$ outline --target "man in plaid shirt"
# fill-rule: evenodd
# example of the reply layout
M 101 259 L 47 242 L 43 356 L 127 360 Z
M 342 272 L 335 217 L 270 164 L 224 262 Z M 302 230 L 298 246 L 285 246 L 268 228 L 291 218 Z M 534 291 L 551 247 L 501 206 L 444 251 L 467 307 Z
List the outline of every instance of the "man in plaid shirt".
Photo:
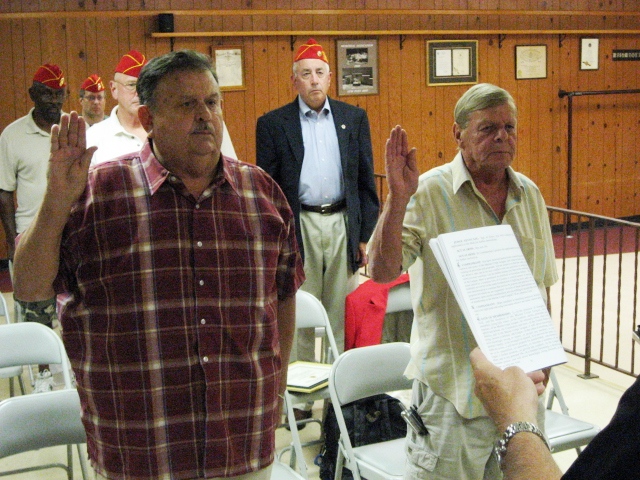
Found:
M 63 338 L 77 378 L 90 459 L 99 479 L 268 479 L 286 377 L 281 367 L 287 365 L 294 327 L 295 294 L 304 277 L 294 231 L 292 212 L 279 188 L 262 169 L 220 155 L 222 131 L 221 96 L 216 76 L 206 55 L 184 50 L 155 58 L 142 70 L 136 87 L 142 104 L 138 113 L 149 137 L 142 151 L 88 169 L 95 148 L 85 148 L 85 124 L 74 111 L 53 128 L 48 188 L 41 208 L 30 229 L 21 236 L 15 258 L 15 295 L 31 302 L 59 293 Z

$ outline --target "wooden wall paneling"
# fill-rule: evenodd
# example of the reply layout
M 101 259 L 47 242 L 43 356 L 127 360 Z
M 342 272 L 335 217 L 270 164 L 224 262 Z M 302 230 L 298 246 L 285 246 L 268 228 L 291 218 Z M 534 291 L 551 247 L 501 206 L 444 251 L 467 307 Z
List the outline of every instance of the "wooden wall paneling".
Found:
M 545 200 L 550 199 L 553 191 L 553 127 L 552 116 L 558 111 L 554 107 L 558 99 L 557 94 L 557 53 L 559 49 L 556 37 L 550 37 L 547 53 L 547 78 L 536 84 L 538 86 L 536 94 L 531 96 L 531 106 L 533 114 L 531 128 L 532 140 L 535 136 L 535 141 L 532 141 L 532 155 L 531 174 L 541 191 Z
M 246 112 L 254 111 L 254 118 L 247 117 L 246 122 L 247 123 L 246 130 L 253 130 L 253 135 L 255 139 L 255 121 L 261 116 L 272 109 L 271 105 L 277 103 L 277 89 L 274 87 L 275 95 L 275 99 L 271 100 L 270 83 L 276 80 L 277 71 L 277 67 L 272 65 L 269 61 L 269 44 L 277 41 L 268 37 L 254 37 L 252 51 L 253 61 L 248 66 L 246 73 L 252 72 L 252 88 L 254 92 L 253 98 L 248 94 Z M 256 147 L 255 140 L 247 148 L 248 155 L 247 162 L 250 157 L 255 159 L 255 151 Z M 277 50 L 277 44 L 275 50 Z
M 66 51 L 66 56 L 67 70 L 65 73 L 68 85 L 69 95 L 67 112 L 74 110 L 81 112 L 81 107 L 78 94 L 80 86 L 89 74 L 93 73 L 88 66 L 87 57 L 87 44 L 86 23 L 84 19 L 68 19 L 66 23 L 66 37 L 65 42 L 67 46 Z
M 46 62 L 59 64 L 64 69 L 62 59 L 57 57 L 50 59 L 43 60 L 43 50 L 42 46 L 47 40 L 41 33 L 41 29 L 42 21 L 35 19 L 29 19 L 15 22 L 16 28 L 12 30 L 15 49 L 14 50 L 14 60 L 18 65 L 22 65 L 24 69 L 21 83 L 17 84 L 16 93 L 16 102 L 17 118 L 23 115 L 33 106 L 33 102 L 29 98 L 27 91 L 31 85 L 33 76 L 38 67 Z
M 564 132 L 566 132 L 566 112 L 563 107 L 566 103 L 566 99 L 559 99 L 558 92 L 562 84 L 562 70 L 563 54 L 566 47 L 562 47 L 557 43 L 555 48 L 551 48 L 549 68 L 552 74 L 553 82 L 549 88 L 550 108 L 547 116 L 541 116 L 541 122 L 546 122 L 550 128 L 549 135 L 551 147 L 548 158 L 544 160 L 550 174 L 549 191 L 544 192 L 546 204 L 557 206 L 564 206 L 564 185 L 566 177 L 566 159 L 564 145 Z M 559 43 L 559 38 L 555 40 Z
M 0 129 L 4 129 L 9 124 L 19 116 L 17 110 L 17 98 L 24 98 L 24 88 L 23 90 L 25 72 L 24 61 L 21 49 L 22 43 L 17 41 L 17 37 L 22 35 L 22 22 L 15 20 L 2 20 L 0 24 L 1 31 L 4 32 L 3 53 L 0 57 L 0 64 L 7 75 L 3 75 L 0 81 L 0 87 L 4 93 L 3 97 L 7 100 L 0 110 Z M 24 111 L 23 107 L 20 111 Z
M 115 68 L 121 56 L 129 50 L 121 51 L 118 40 L 118 23 L 117 19 L 98 16 L 95 20 L 96 30 L 99 48 L 92 54 L 96 56 L 97 62 L 97 72 L 102 78 L 108 91 L 105 111 L 110 113 L 116 103 L 111 94 L 110 83 L 113 80 Z M 141 53 L 146 54 L 146 52 Z
M 399 56 L 400 62 L 400 68 L 398 75 L 401 81 L 401 85 L 399 86 L 402 109 L 402 124 L 407 131 L 416 132 L 412 135 L 415 143 L 421 139 L 421 133 L 423 129 L 422 118 L 422 111 L 420 99 L 426 88 L 425 76 L 420 73 L 424 71 L 424 66 L 422 62 L 418 62 L 415 60 L 421 58 L 425 47 L 422 39 L 417 36 L 410 36 L 405 40 L 402 51 L 396 43 L 395 47 L 396 49 L 395 54 Z M 425 153 L 425 147 L 421 144 L 421 150 Z
M 593 163 L 601 165 L 602 171 L 600 178 L 602 179 L 602 195 L 600 201 L 600 210 L 606 216 L 615 216 L 618 208 L 616 177 L 616 135 L 618 128 L 618 116 L 624 112 L 619 108 L 623 100 L 620 95 L 605 95 L 596 97 L 601 100 L 599 110 L 602 116 L 601 126 L 593 128 L 595 135 L 594 140 L 601 139 L 600 145 L 595 157 Z M 611 62 L 603 62 L 602 67 L 597 71 L 600 75 L 594 76 L 591 88 L 595 90 L 607 90 L 608 77 L 613 78 L 616 83 L 621 83 L 621 79 L 616 78 L 616 68 Z M 610 39 L 604 38 L 605 44 L 610 44 Z M 601 161 L 597 161 L 598 157 Z
M 233 134 L 230 129 L 234 146 L 239 144 L 241 148 L 235 148 L 239 158 L 250 163 L 256 163 L 255 146 L 255 123 L 258 116 L 252 99 L 258 95 L 255 89 L 255 84 L 254 80 L 255 76 L 254 41 L 256 39 L 245 38 L 243 42 L 245 56 L 244 61 L 246 91 L 237 92 L 239 99 L 238 124 L 234 124 Z
M 638 107 L 640 103 L 640 94 L 621 94 L 617 96 L 615 113 L 617 114 L 615 140 L 616 149 L 615 158 L 610 160 L 616 163 L 616 190 L 617 198 L 615 216 L 630 216 L 636 214 L 635 201 L 637 189 L 637 183 L 639 178 L 637 141 L 635 134 L 638 130 L 639 124 Z M 614 74 L 620 89 L 638 89 L 638 67 L 636 62 L 607 62 L 609 68 L 608 72 L 615 70 Z M 633 39 L 622 39 L 611 42 L 611 49 L 632 49 L 637 48 L 637 42 Z
M 378 41 L 378 72 L 379 80 L 378 84 L 379 90 L 378 98 L 379 106 L 375 111 L 368 111 L 368 115 L 371 128 L 372 141 L 376 137 L 382 142 L 386 142 L 390 132 L 392 122 L 388 108 L 390 91 L 394 88 L 392 84 L 390 65 L 387 59 L 389 55 L 388 51 L 393 40 L 391 37 L 380 37 Z M 385 174 L 384 151 L 384 146 L 377 156 L 374 150 L 374 172 L 381 174 Z

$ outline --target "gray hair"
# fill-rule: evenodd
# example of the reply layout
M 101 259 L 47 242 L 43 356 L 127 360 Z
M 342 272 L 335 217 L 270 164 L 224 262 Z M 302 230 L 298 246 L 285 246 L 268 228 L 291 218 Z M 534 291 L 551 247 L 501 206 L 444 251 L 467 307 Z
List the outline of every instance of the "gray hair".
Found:
M 507 104 L 517 118 L 517 109 L 514 99 L 508 91 L 494 85 L 487 83 L 482 83 L 473 86 L 462 95 L 456 104 L 454 111 L 454 120 L 463 130 L 467 128 L 470 116 L 473 112 Z
M 218 78 L 210 59 L 207 55 L 191 50 L 182 50 L 171 52 L 151 59 L 141 70 L 136 86 L 137 93 L 141 104 L 153 107 L 155 91 L 161 79 L 168 75 L 177 71 L 182 71 L 211 72 L 217 83 Z

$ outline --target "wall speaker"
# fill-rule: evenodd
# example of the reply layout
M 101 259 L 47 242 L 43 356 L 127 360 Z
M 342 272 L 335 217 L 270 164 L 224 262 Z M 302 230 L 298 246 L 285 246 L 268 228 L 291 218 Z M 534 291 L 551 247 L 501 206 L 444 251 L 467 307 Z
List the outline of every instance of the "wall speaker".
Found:
M 174 32 L 174 15 L 170 13 L 162 13 L 158 15 L 158 28 L 160 33 L 170 33 Z

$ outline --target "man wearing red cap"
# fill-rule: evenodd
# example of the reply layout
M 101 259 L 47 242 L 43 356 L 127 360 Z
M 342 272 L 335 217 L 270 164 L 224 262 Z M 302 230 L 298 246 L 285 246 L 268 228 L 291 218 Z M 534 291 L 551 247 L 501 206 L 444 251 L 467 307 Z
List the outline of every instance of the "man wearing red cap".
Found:
M 143 54 L 135 50 L 131 50 L 121 58 L 115 69 L 114 79 L 110 83 L 110 88 L 113 98 L 119 103 L 112 110 L 110 115 L 98 127 L 87 129 L 87 147 L 97 146 L 98 148 L 92 159 L 92 164 L 97 164 L 133 152 L 138 152 L 143 145 L 147 135 L 138 117 L 139 100 L 136 88 L 137 80 L 141 70 L 148 60 Z M 225 125 L 223 125 L 223 135 L 222 153 L 232 158 L 237 158 L 237 156 Z
M 112 96 L 117 103 L 106 120 L 87 130 L 87 145 L 99 147 L 92 160 L 93 164 L 100 163 L 128 153 L 139 151 L 148 136 L 138 117 L 139 100 L 136 90 L 136 85 L 138 77 L 142 68 L 147 62 L 146 56 L 135 50 L 130 50 L 127 54 L 123 55 L 116 66 L 113 80 L 109 82 Z
M 373 172 L 373 158 L 367 114 L 363 109 L 329 98 L 327 94 L 330 85 L 331 73 L 325 51 L 314 39 L 310 39 L 298 49 L 294 58 L 292 82 L 299 95 L 294 101 L 265 115 L 258 119 L 256 133 L 257 163 L 275 179 L 286 195 L 296 218 L 296 233 L 303 252 L 306 280 L 302 288 L 320 299 L 326 308 L 339 350 L 344 350 L 344 320 L 345 298 L 359 283 L 358 268 L 367 264 L 365 248 L 377 220 L 379 206 Z M 315 347 L 314 331 L 298 332 L 297 360 L 313 360 Z M 297 416 L 308 417 L 310 413 L 297 412 Z
M 105 92 L 105 86 L 100 76 L 96 74 L 91 74 L 82 84 L 79 91 L 79 97 L 82 109 L 82 116 L 89 127 L 109 117 L 104 113 L 106 101 Z
M 13 261 L 16 236 L 27 228 L 35 216 L 42 201 L 47 184 L 47 176 L 51 127 L 60 121 L 63 105 L 68 93 L 63 72 L 57 65 L 45 64 L 38 68 L 34 75 L 32 85 L 29 89 L 29 95 L 34 104 L 30 112 L 7 126 L 0 136 L 0 214 L 8 247 L 9 261 Z M 56 298 L 36 302 L 19 302 L 25 321 L 36 321 L 52 327 L 56 316 Z M 34 391 L 41 392 L 51 390 L 53 386 L 53 379 L 47 366 L 42 365 L 36 379 Z M 14 203 L 14 193 L 18 201 Z

